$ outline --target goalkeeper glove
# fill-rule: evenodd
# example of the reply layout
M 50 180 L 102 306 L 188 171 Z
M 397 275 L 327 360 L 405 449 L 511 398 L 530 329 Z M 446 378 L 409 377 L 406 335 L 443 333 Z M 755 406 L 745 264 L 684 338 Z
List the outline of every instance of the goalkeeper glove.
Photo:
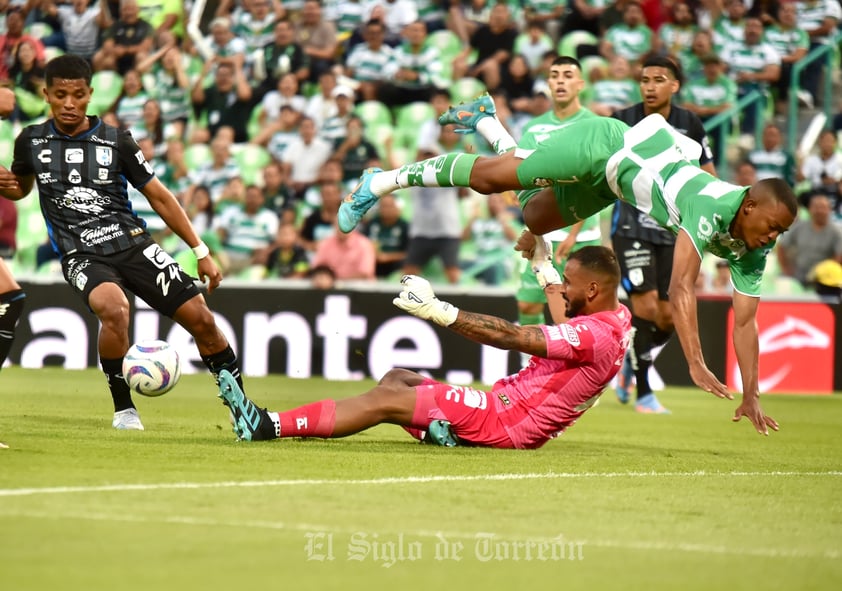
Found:
M 402 292 L 392 301 L 395 306 L 417 317 L 428 320 L 445 327 L 451 325 L 457 318 L 459 309 L 449 303 L 441 301 L 436 297 L 430 284 L 426 279 L 413 275 L 404 275 L 401 280 L 403 287 Z
M 562 283 L 561 279 L 552 262 L 552 246 L 550 242 L 539 235 L 535 235 L 536 242 L 531 263 L 532 269 L 535 274 L 541 288 L 544 289 L 549 285 L 556 285 Z

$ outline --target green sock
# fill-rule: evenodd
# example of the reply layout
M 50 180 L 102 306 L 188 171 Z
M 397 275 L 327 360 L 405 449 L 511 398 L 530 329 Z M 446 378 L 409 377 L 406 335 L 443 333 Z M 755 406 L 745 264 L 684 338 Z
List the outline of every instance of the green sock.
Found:
M 430 159 L 406 165 L 398 169 L 397 182 L 401 187 L 415 186 L 434 187 L 470 187 L 470 173 L 479 156 L 475 154 L 455 153 L 450 153 Z
M 527 314 L 522 312 L 518 314 L 518 319 L 521 326 L 536 325 L 545 324 L 545 319 L 543 314 Z

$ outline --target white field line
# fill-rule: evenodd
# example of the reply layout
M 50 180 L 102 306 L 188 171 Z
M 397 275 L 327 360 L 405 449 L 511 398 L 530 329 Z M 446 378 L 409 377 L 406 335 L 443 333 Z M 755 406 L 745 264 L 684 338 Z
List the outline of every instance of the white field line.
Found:
M 472 542 L 487 541 L 510 546 L 516 543 L 547 544 L 559 543 L 562 538 L 564 544 L 573 544 L 582 548 L 583 558 L 587 558 L 587 548 L 592 547 L 644 551 L 677 551 L 685 553 L 791 559 L 811 558 L 833 560 L 842 559 L 842 551 L 833 549 L 817 550 L 808 550 L 755 547 L 746 548 L 697 543 L 656 541 L 599 539 L 575 540 L 561 536 L 555 537 L 509 534 L 495 534 L 488 532 L 469 532 L 433 530 L 409 530 L 368 532 L 360 528 L 344 528 L 331 525 L 253 520 L 245 521 L 221 520 L 183 516 L 160 516 L 150 517 L 137 515 L 102 513 L 72 513 L 17 511 L 4 511 L 0 508 L 0 517 L 16 517 L 53 520 L 80 520 L 104 522 L 145 524 L 182 525 L 205 527 L 228 527 L 238 529 L 247 528 L 330 535 L 376 534 L 381 543 L 396 543 L 400 546 L 427 537 L 431 542 L 442 541 L 465 540 L 466 553 L 470 554 Z
M 580 472 L 512 473 L 469 475 L 441 475 L 390 477 L 366 479 L 293 479 L 250 481 L 184 482 L 136 484 L 116 484 L 89 486 L 72 486 L 0 489 L 0 497 L 10 497 L 55 494 L 195 489 L 271 487 L 300 486 L 422 484 L 447 482 L 497 481 L 573 479 L 594 478 L 692 478 L 715 477 L 841 477 L 842 471 L 733 471 L 729 472 L 703 471 L 668 472 L 642 471 L 638 472 Z

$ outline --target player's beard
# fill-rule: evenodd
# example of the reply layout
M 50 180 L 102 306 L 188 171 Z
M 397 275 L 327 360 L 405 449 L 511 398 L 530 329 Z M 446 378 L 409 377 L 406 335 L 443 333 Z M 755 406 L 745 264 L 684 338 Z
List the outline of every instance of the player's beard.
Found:
M 567 318 L 573 318 L 577 316 L 582 314 L 582 311 L 586 305 L 586 301 L 584 297 L 580 298 L 566 299 L 566 314 Z

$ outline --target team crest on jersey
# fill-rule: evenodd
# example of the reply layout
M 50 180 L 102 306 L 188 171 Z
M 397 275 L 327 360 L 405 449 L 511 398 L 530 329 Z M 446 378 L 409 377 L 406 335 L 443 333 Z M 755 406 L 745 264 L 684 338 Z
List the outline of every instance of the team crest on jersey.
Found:
M 96 149 L 96 162 L 101 166 L 107 167 L 111 165 L 113 160 L 113 150 L 109 147 L 102 147 L 98 146 Z
M 551 179 L 539 177 L 533 180 L 533 184 L 537 187 L 549 187 L 554 183 Z
M 98 171 L 98 178 L 101 180 L 107 180 L 109 171 L 107 168 L 99 168 Z
M 65 162 L 72 164 L 79 164 L 84 162 L 84 153 L 83 149 L 79 148 L 70 148 L 65 151 Z

